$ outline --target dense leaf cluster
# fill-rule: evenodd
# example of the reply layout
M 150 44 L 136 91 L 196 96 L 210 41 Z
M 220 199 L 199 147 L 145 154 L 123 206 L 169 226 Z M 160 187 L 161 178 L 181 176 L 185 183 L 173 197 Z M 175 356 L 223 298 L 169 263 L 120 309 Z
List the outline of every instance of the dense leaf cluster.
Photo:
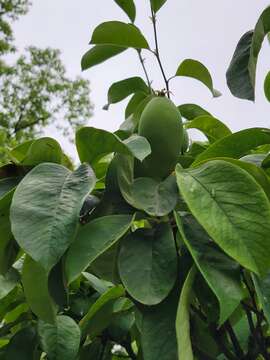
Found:
M 166 1 L 150 0 L 156 50 L 151 48 L 141 31 L 134 25 L 136 10 L 134 2 L 114 0 L 128 15 L 133 24 L 112 21 L 101 24 L 94 30 L 91 42 L 94 46 L 83 56 L 82 65 L 85 70 L 131 47 L 137 50 L 146 79 L 131 77 L 113 84 L 108 91 L 108 106 L 131 96 L 125 111 L 125 121 L 115 133 L 91 127 L 83 127 L 76 132 L 76 146 L 81 164 L 74 170 L 58 143 L 49 137 L 23 142 L 9 152 L 10 161 L 0 167 L 0 359 L 97 360 L 209 360 L 270 360 L 269 324 L 270 226 L 270 130 L 266 128 L 252 128 L 233 133 L 226 125 L 196 104 L 175 105 L 170 99 L 170 81 L 176 76 L 185 76 L 197 79 L 209 88 L 213 96 L 221 95 L 214 88 L 210 73 L 204 65 L 192 59 L 183 60 L 172 78 L 167 78 L 160 58 L 156 16 Z M 241 61 L 236 61 L 243 55 L 242 46 L 238 46 L 229 70 L 229 83 L 236 81 L 239 93 L 249 99 L 251 90 Z M 141 50 L 153 53 L 159 64 L 166 88 L 157 91 L 151 87 L 151 82 Z M 198 142 L 189 140 L 188 129 L 197 129 L 205 135 L 207 142 Z M 267 8 L 261 21 L 270 22 Z M 257 58 L 259 52 L 251 51 L 250 56 Z

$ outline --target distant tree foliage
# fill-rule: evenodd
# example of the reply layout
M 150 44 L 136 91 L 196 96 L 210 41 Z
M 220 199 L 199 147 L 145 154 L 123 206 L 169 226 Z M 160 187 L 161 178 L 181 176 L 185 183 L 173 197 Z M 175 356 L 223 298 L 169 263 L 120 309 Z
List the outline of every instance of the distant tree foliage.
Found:
M 17 51 L 13 43 L 13 32 L 10 24 L 21 15 L 26 14 L 31 4 L 26 0 L 0 0 L 0 121 L 0 163 L 8 160 L 8 149 L 24 141 L 32 139 L 42 134 L 46 126 L 53 125 L 63 135 L 73 140 L 71 136 L 76 128 L 85 125 L 92 115 L 93 106 L 90 99 L 90 85 L 88 81 L 78 77 L 72 80 L 67 76 L 66 71 L 61 59 L 59 50 L 50 48 L 42 49 L 32 46 L 26 48 L 24 54 L 19 54 L 16 60 L 12 63 L 7 62 L 4 55 Z

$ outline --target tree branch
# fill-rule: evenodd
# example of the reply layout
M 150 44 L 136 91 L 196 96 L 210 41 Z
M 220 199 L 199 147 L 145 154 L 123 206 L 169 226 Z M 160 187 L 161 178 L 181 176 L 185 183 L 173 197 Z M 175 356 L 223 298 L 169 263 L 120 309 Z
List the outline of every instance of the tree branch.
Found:
M 143 59 L 142 55 L 140 50 L 137 49 L 138 56 L 144 72 L 147 82 L 150 92 L 152 92 L 151 83 L 150 79 L 148 75 L 147 70 L 145 66 L 145 59 Z
M 170 99 L 170 95 L 169 82 L 167 78 L 161 61 L 160 56 L 158 41 L 157 28 L 156 20 L 156 16 L 151 5 L 151 11 L 152 17 L 151 17 L 153 25 L 154 33 L 155 45 L 155 49 L 154 53 L 157 59 L 165 84 L 167 93 L 167 95 Z

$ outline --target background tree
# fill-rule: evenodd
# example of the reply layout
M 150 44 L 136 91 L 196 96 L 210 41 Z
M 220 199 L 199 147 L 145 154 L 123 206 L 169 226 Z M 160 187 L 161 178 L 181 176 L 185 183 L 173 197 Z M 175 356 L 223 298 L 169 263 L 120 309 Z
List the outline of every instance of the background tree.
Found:
M 2 0 L 0 6 L 0 29 L 2 38 L 0 42 L 0 86 L 1 90 L 0 97 L 0 161 L 6 161 L 8 148 L 26 140 L 32 139 L 43 132 L 46 126 L 53 124 L 64 136 L 68 136 L 70 140 L 74 129 L 85 124 L 92 115 L 92 106 L 89 96 L 90 91 L 89 82 L 79 77 L 72 79 L 68 78 L 66 71 L 60 57 L 60 51 L 50 48 L 42 49 L 32 46 L 27 48 L 24 54 L 19 56 L 14 63 L 9 64 L 4 61 L 4 55 L 16 51 L 13 42 L 13 35 L 10 23 L 29 11 L 30 1 L 14 0 Z

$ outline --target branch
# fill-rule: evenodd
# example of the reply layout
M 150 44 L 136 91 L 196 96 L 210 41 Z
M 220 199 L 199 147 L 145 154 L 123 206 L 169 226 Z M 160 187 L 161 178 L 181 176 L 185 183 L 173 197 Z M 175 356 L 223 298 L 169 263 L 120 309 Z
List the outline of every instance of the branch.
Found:
M 238 357 L 240 359 L 244 357 L 244 353 L 241 347 L 233 329 L 229 321 L 227 320 L 224 325 L 225 330 L 227 331 L 229 335 L 233 346 L 235 350 L 235 353 Z
M 140 50 L 137 49 L 138 56 L 144 72 L 145 76 L 147 80 L 147 82 L 150 92 L 152 92 L 151 83 L 151 82 L 148 75 L 145 65 L 145 59 L 143 59 L 142 55 Z
M 167 78 L 161 61 L 160 56 L 158 41 L 157 30 L 156 17 L 151 4 L 151 11 L 152 17 L 151 17 L 153 25 L 155 42 L 155 46 L 156 48 L 154 52 L 152 53 L 154 53 L 156 57 L 162 74 L 166 87 L 168 97 L 170 98 L 169 82 Z
M 14 134 L 15 134 L 19 131 L 35 125 L 41 121 L 42 121 L 42 118 L 40 118 L 38 119 L 28 123 L 22 124 L 24 125 L 18 126 L 19 121 L 18 123 L 17 121 L 17 125 L 16 123 L 14 130 Z
M 262 327 L 262 323 L 264 316 L 264 314 L 258 310 L 255 296 L 256 296 L 255 292 L 250 286 L 245 276 L 244 271 L 242 271 L 242 275 L 243 281 L 246 286 L 249 293 L 256 316 L 257 320 L 257 323 L 256 327 L 254 326 L 251 314 L 249 314 L 249 310 L 245 308 L 250 326 L 251 326 L 251 330 L 253 333 L 254 338 L 257 340 L 257 343 L 260 349 L 260 353 L 264 356 L 265 360 L 270 360 L 270 355 L 268 352 L 266 343 Z

